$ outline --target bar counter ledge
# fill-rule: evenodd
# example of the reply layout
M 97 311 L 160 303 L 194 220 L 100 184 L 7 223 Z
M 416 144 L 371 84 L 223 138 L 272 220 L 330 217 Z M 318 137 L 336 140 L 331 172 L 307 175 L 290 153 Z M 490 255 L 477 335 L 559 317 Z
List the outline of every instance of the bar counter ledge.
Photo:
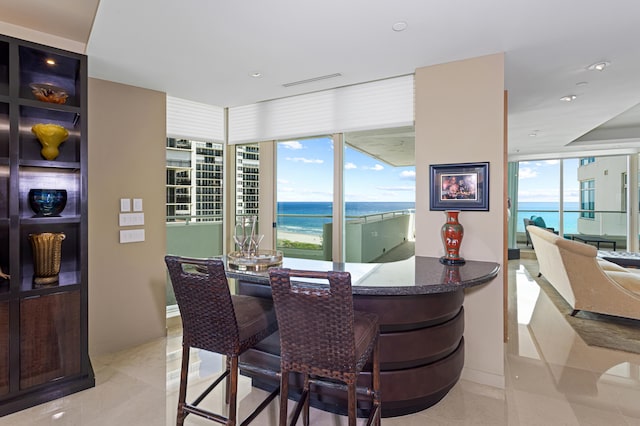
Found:
M 399 416 L 423 410 L 435 404 L 443 398 L 459 379 L 464 363 L 464 289 L 488 283 L 496 277 L 500 268 L 499 263 L 467 260 L 464 265 L 448 266 L 439 262 L 439 258 L 417 256 L 403 261 L 376 264 L 342 263 L 289 258 L 284 259 L 282 267 L 294 269 L 347 271 L 351 273 L 355 310 L 374 312 L 379 316 L 380 333 L 382 417 Z M 236 280 L 237 293 L 271 298 L 268 272 L 227 270 L 228 277 Z M 275 333 L 242 356 L 240 361 L 273 370 L 279 370 L 279 335 Z M 346 394 L 336 390 L 327 390 L 319 394 L 311 403 L 315 407 L 342 414 L 346 413 Z M 279 384 L 272 378 L 247 374 L 252 377 L 253 386 L 265 389 L 272 389 Z M 295 376 L 289 387 L 293 391 L 302 387 Z M 370 373 L 361 374 L 364 385 L 370 380 Z M 366 416 L 367 407 L 360 403 L 359 408 L 364 409 L 358 416 Z

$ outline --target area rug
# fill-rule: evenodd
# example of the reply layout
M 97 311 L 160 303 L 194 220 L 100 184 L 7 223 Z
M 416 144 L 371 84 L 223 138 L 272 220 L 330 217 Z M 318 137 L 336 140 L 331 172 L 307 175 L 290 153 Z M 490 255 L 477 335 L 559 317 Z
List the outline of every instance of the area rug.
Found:
M 640 321 L 636 320 L 582 311 L 571 317 L 572 308 L 549 282 L 543 277 L 537 277 L 537 273 L 527 269 L 531 276 L 539 285 L 581 338 L 589 345 L 640 354 Z

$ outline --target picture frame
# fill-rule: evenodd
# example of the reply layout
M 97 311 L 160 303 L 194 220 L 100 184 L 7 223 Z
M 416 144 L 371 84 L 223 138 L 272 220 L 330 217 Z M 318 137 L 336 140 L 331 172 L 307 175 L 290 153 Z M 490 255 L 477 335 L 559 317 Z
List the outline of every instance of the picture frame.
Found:
M 452 164 L 430 165 L 430 210 L 489 211 L 489 162 L 477 162 L 475 163 L 464 163 Z

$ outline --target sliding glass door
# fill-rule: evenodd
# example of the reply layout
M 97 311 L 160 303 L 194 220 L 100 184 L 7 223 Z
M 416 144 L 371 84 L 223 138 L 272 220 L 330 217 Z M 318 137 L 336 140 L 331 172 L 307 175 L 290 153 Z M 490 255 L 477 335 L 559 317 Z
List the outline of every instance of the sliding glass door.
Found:
M 277 191 L 276 248 L 283 251 L 285 256 L 312 259 L 331 259 L 331 228 L 333 212 L 333 139 L 328 136 L 305 139 L 281 141 L 277 142 Z

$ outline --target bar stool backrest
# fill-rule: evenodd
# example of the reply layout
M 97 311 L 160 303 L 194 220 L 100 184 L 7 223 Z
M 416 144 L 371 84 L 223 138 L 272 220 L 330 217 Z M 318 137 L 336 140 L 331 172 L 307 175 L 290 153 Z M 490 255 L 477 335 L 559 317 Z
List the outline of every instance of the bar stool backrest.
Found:
M 354 320 L 353 299 L 351 287 L 351 275 L 347 272 L 328 272 L 302 271 L 286 269 L 270 270 L 270 280 L 281 340 L 281 365 L 288 370 L 343 379 L 346 374 L 355 374 L 357 366 L 354 332 Z M 295 277 L 328 280 L 328 286 L 326 283 L 291 281 Z
M 166 256 L 166 261 L 183 324 L 183 342 L 190 346 L 229 356 L 240 353 L 240 339 L 238 326 L 223 262 L 216 259 L 200 259 L 171 256 Z

